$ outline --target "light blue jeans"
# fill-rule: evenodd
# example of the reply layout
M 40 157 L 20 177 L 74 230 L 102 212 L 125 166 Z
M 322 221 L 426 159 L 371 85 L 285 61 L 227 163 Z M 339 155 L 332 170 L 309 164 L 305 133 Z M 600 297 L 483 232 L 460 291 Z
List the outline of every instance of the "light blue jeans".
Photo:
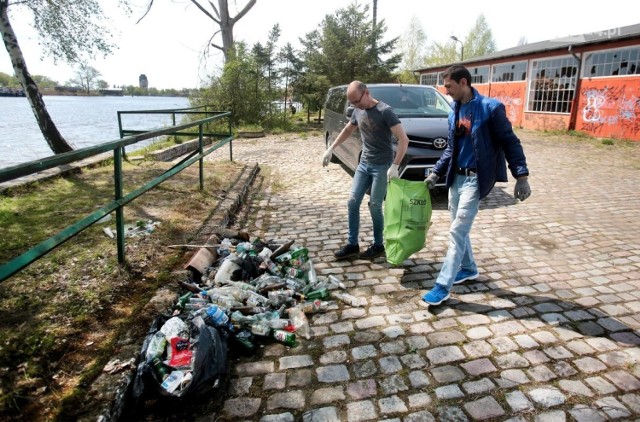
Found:
M 360 162 L 355 172 L 352 183 L 351 192 L 348 201 L 348 243 L 351 245 L 358 245 L 360 221 L 360 207 L 366 191 L 371 188 L 369 205 L 368 204 L 372 219 L 375 245 L 383 245 L 383 239 L 384 219 L 382 206 L 387 190 L 387 174 L 390 164 L 372 165 Z
M 470 239 L 470 233 L 473 222 L 479 210 L 479 198 L 478 181 L 476 176 L 465 176 L 456 174 L 452 185 L 449 189 L 448 200 L 452 223 L 450 227 L 450 240 L 448 250 L 441 270 L 437 278 L 436 283 L 440 284 L 450 291 L 457 273 L 461 268 L 476 273 L 477 268 L 473 255 Z

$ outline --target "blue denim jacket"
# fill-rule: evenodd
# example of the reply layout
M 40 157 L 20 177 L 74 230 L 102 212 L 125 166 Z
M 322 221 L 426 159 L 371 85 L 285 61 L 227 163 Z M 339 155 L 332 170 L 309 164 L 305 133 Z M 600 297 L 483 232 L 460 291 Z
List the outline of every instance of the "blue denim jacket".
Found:
M 504 105 L 497 100 L 480 95 L 475 88 L 471 88 L 473 92 L 473 98 L 469 104 L 471 117 L 471 137 L 473 141 L 480 197 L 481 199 L 489 194 L 496 182 L 507 182 L 505 157 L 510 170 L 514 178 L 529 174 L 523 149 L 519 139 L 512 130 L 512 126 L 507 117 Z M 456 159 L 456 149 L 453 143 L 457 141 L 454 132 L 456 111 L 460 104 L 456 101 L 448 118 L 449 126 L 448 145 L 434 168 L 435 174 L 442 175 L 446 173 L 446 183 L 447 189 L 452 185 L 455 173 Z

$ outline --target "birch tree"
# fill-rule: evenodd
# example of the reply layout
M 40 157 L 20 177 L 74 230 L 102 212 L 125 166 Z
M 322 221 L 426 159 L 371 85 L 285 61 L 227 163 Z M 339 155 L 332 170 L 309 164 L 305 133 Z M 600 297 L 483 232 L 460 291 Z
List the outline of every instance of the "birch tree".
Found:
M 83 54 L 92 57 L 100 53 L 106 56 L 114 48 L 108 39 L 109 35 L 102 24 L 104 16 L 98 0 L 0 0 L 0 34 L 11 61 L 15 75 L 24 90 L 37 122 L 44 137 L 54 154 L 64 153 L 74 149 L 62 136 L 51 118 L 37 84 L 28 70 L 24 56 L 11 22 L 16 13 L 20 13 L 20 17 L 27 16 L 31 18 L 44 54 L 52 57 L 55 62 L 62 60 L 71 64 L 79 62 Z M 119 4 L 128 10 L 127 0 L 118 0 Z

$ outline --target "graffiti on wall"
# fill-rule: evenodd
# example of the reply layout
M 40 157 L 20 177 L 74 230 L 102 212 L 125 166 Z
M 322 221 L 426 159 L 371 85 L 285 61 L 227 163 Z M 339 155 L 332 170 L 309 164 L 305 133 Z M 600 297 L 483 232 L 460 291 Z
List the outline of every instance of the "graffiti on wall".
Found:
M 512 89 L 510 93 L 505 89 L 497 89 L 493 91 L 491 96 L 504 104 L 505 106 L 507 116 L 513 125 L 519 124 L 519 115 L 522 108 L 522 94 L 521 90 L 517 89 Z
M 581 91 L 580 108 L 581 125 L 580 130 L 600 136 L 626 137 L 635 138 L 640 134 L 640 97 L 637 88 L 628 87 L 627 84 L 598 86 L 594 85 L 584 87 Z

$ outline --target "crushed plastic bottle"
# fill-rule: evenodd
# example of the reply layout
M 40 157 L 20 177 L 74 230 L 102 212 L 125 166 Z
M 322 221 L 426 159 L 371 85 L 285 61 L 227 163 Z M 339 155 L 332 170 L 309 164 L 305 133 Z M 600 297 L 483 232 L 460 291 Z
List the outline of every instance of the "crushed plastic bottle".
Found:
M 304 312 L 298 307 L 289 308 L 289 318 L 293 327 L 295 332 L 306 339 L 310 339 L 310 327 L 308 321 Z
M 337 292 L 335 291 L 331 293 L 331 296 L 347 304 L 355 307 L 359 307 L 364 306 L 363 301 L 359 298 L 355 296 L 349 294 L 345 292 Z

